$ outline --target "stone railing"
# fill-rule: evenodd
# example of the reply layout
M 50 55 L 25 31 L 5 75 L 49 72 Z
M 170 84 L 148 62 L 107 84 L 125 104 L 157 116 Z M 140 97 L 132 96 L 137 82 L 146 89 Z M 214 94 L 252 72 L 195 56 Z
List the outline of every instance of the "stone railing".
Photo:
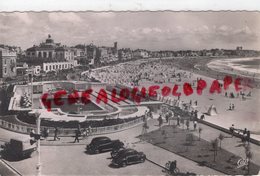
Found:
M 125 130 L 133 127 L 143 123 L 143 118 L 141 117 L 134 120 L 124 123 L 110 126 L 100 127 L 93 127 L 90 132 L 92 136 L 93 135 L 106 134 L 113 133 Z M 5 129 L 19 133 L 25 134 L 29 134 L 31 130 L 35 130 L 36 132 L 36 128 L 34 124 L 33 126 L 20 125 L 5 121 L 5 120 L 0 119 L 0 127 Z M 58 135 L 61 136 L 65 137 L 74 136 L 76 128 L 58 128 Z M 45 130 L 43 129 L 45 128 L 49 129 L 49 136 L 54 136 L 54 130 L 56 130 L 52 127 L 47 127 L 41 126 L 41 131 Z

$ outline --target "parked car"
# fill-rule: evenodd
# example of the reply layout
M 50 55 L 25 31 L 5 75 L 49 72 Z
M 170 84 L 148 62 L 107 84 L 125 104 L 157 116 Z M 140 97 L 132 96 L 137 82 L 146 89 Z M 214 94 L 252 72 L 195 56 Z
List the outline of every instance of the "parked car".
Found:
M 146 156 L 143 152 L 139 152 L 133 149 L 125 149 L 127 150 L 123 150 L 116 155 L 112 160 L 112 165 L 116 166 L 117 167 L 124 167 L 131 164 L 141 163 L 145 162 L 146 158 Z
M 18 159 L 22 159 L 30 157 L 31 155 L 37 148 L 35 143 L 33 144 L 30 143 L 30 140 L 11 139 L 10 139 L 10 142 L 7 142 L 3 145 L 1 145 L 2 151 L 2 156 L 7 157 L 12 157 Z
M 111 140 L 110 138 L 103 136 L 101 137 L 99 137 L 93 138 L 90 144 L 86 146 L 86 148 L 87 152 L 92 153 L 97 153 L 111 151 L 115 149 L 118 149 L 123 147 L 124 145 L 124 143 L 119 140 Z

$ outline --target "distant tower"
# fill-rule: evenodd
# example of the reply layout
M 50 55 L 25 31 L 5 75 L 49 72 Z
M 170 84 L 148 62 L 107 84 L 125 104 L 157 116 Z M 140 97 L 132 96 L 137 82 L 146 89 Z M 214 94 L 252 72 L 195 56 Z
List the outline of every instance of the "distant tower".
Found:
M 117 53 L 117 42 L 114 42 L 114 49 Z
M 55 43 L 54 42 L 54 40 L 52 39 L 50 34 L 48 34 L 48 38 L 46 39 L 46 43 L 51 44 Z
M 241 46 L 237 46 L 236 50 L 242 50 L 244 48 Z

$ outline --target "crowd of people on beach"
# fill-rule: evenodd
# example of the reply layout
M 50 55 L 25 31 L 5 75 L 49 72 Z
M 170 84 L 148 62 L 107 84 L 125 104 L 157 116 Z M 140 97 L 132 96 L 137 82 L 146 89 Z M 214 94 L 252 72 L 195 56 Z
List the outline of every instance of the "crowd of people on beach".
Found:
M 119 84 L 131 87 L 135 86 L 139 86 L 145 83 L 171 83 L 176 82 L 180 83 L 191 78 L 192 74 L 188 72 L 180 70 L 175 67 L 174 62 L 167 60 L 159 60 L 154 61 L 148 61 L 150 62 L 145 61 L 141 62 L 120 64 L 118 65 L 95 70 L 90 73 L 90 76 L 102 82 L 112 84 L 112 85 Z

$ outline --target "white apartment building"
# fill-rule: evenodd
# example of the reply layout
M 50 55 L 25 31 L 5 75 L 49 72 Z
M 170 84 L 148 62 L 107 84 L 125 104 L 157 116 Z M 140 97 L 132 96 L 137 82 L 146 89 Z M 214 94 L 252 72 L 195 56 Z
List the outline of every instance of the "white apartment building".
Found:
M 43 63 L 43 64 L 42 68 L 44 72 L 48 72 L 52 71 L 63 70 L 73 68 L 76 66 L 78 66 L 77 61 L 76 59 L 75 61 L 65 62 L 53 62 Z

